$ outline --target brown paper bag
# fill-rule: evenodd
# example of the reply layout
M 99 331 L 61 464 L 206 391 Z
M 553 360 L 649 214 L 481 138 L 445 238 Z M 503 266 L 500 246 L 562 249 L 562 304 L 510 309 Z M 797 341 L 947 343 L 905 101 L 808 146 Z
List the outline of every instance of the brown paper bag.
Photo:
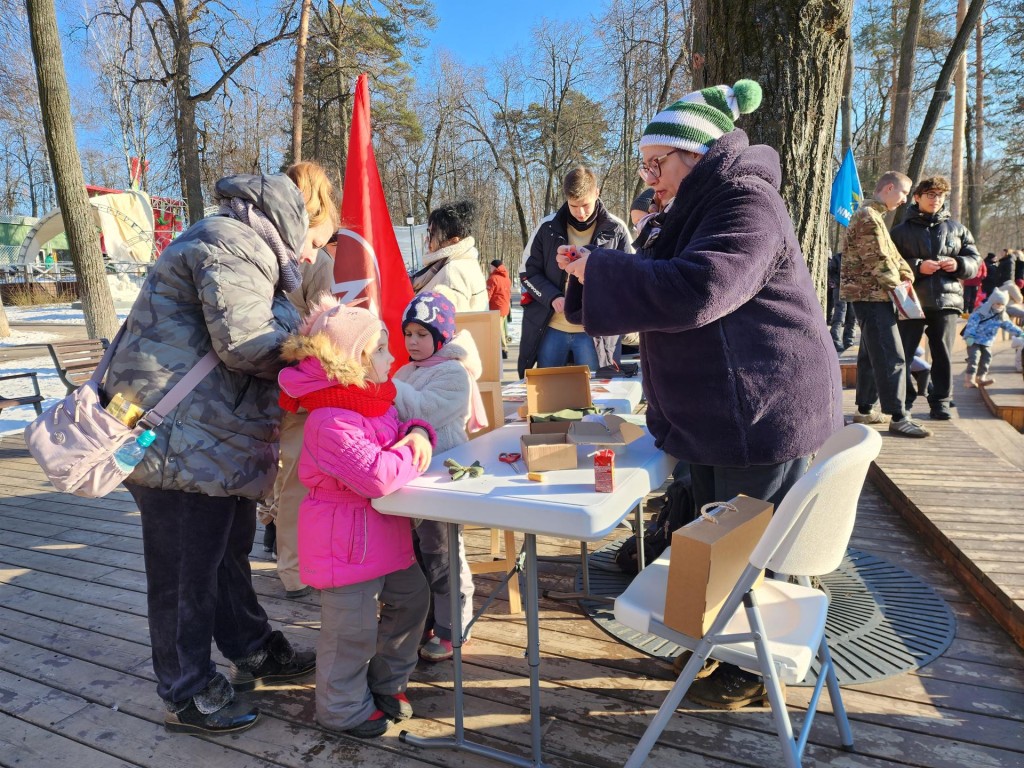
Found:
M 751 553 L 767 527 L 773 513 L 773 504 L 741 495 L 728 502 L 736 509 L 722 507 L 711 511 L 710 518 L 700 517 L 672 534 L 670 567 L 664 616 L 664 625 L 696 638 L 704 637 L 748 562 Z

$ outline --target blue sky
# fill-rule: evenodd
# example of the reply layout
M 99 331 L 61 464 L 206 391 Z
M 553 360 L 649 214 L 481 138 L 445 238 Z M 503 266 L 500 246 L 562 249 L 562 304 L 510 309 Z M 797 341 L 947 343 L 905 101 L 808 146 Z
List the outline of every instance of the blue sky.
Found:
M 464 62 L 472 66 L 482 65 L 494 58 L 500 58 L 517 47 L 528 44 L 532 28 L 545 18 L 561 21 L 577 18 L 584 22 L 590 15 L 603 10 L 605 3 L 591 0 L 435 0 L 435 13 L 439 22 L 429 36 L 433 44 L 425 53 L 427 59 L 438 49 L 448 49 Z

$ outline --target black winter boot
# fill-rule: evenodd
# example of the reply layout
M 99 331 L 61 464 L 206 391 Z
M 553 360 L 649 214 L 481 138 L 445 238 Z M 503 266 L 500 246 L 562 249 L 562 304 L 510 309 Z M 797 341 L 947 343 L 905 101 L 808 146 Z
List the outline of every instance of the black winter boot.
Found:
M 258 719 L 259 710 L 247 705 L 233 705 L 234 691 L 224 676 L 218 673 L 205 689 L 187 701 L 184 706 L 167 703 L 168 712 L 165 716 L 165 727 L 169 732 L 202 735 L 215 735 L 241 732 L 253 726 Z
M 274 630 L 265 646 L 242 659 L 233 661 L 231 671 L 231 682 L 235 691 L 250 691 L 274 684 L 297 679 L 306 676 L 315 670 L 316 662 L 315 651 L 296 651 L 285 637 L 280 630 Z

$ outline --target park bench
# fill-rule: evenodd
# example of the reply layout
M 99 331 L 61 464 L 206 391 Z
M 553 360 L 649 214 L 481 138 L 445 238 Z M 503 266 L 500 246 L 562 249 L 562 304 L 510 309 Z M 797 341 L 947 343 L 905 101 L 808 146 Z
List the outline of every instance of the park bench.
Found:
M 69 394 L 90 378 L 101 360 L 108 344 L 107 339 L 94 339 L 51 343 L 46 345 L 52 358 L 58 375 L 67 388 Z
M 37 378 L 37 371 L 7 372 L 0 370 L 0 411 L 8 407 L 23 405 L 32 405 L 39 415 L 42 411 L 41 404 L 44 398 L 41 394 Z M 3 392 L 10 391 L 8 382 L 18 381 L 26 378 L 31 383 L 33 394 L 14 396 L 8 396 Z M 17 347 L 8 347 L 0 351 L 0 364 L 5 364 L 23 358 L 18 352 L 12 352 Z

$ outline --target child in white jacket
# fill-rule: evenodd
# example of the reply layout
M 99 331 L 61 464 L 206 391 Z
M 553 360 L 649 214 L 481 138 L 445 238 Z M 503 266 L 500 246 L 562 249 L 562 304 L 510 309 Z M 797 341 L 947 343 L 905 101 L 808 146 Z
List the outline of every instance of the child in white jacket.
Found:
M 481 372 L 480 358 L 471 335 L 466 331 L 455 332 L 455 305 L 441 293 L 429 292 L 418 295 L 408 306 L 403 321 L 403 331 L 411 362 L 399 369 L 393 377 L 397 388 L 396 407 L 403 418 L 427 421 L 434 427 L 437 437 L 435 453 L 446 451 L 467 441 L 467 423 L 472 431 L 487 425 L 476 380 Z M 433 605 L 426 623 L 428 641 L 420 650 L 420 657 L 431 662 L 452 658 L 451 584 L 449 566 L 449 546 L 447 524 L 424 519 L 414 531 L 418 555 L 431 589 Z M 474 588 L 460 528 L 457 542 L 461 579 L 462 627 L 472 619 Z

